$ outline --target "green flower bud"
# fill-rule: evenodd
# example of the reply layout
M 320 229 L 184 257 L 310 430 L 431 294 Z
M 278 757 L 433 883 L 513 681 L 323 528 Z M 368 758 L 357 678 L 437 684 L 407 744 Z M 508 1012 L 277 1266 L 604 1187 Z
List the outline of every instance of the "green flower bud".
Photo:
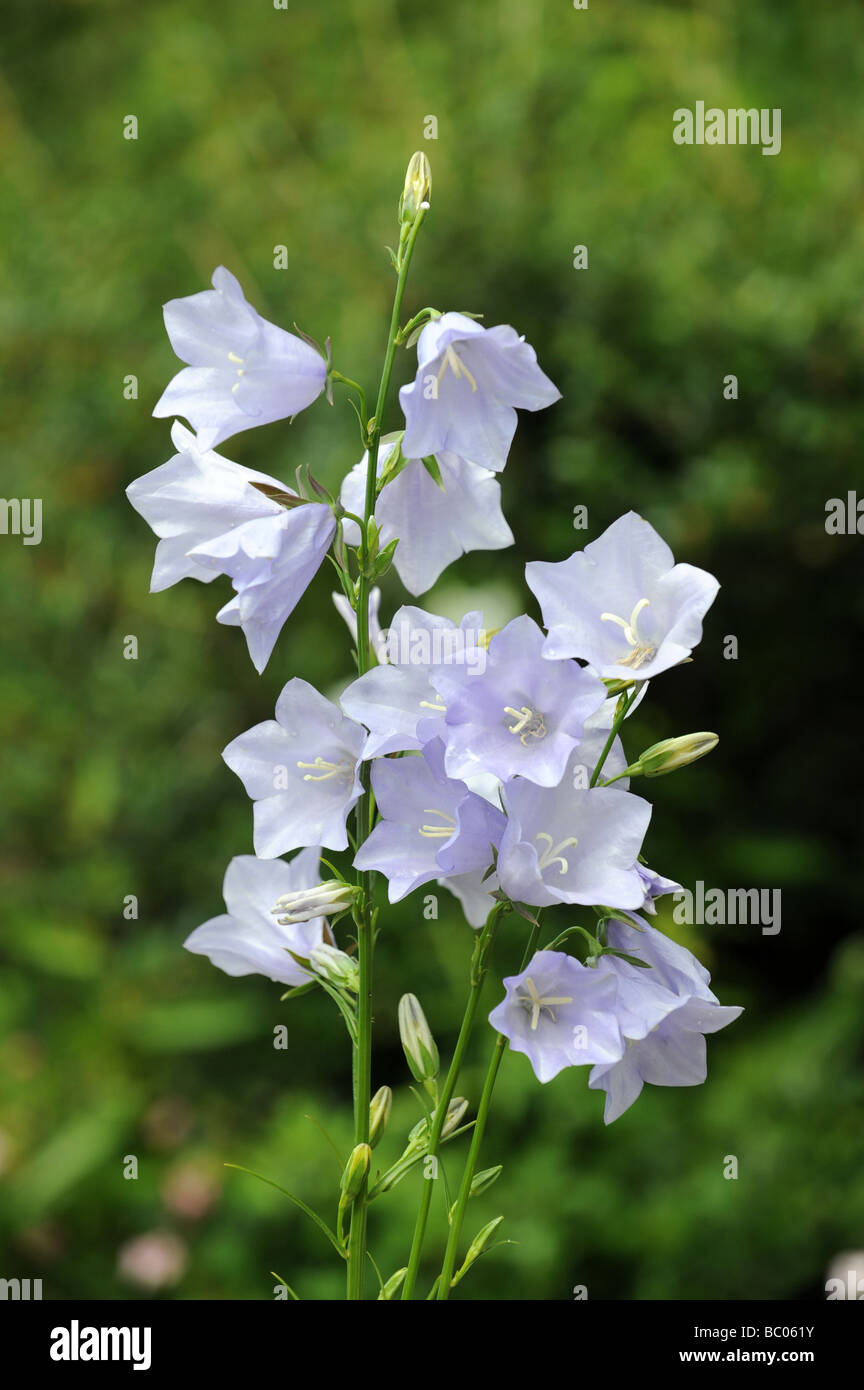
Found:
M 406 174 L 404 189 L 399 206 L 399 223 L 413 222 L 422 204 L 429 204 L 431 193 L 431 170 L 428 159 L 422 151 L 417 151 L 411 158 Z
M 708 754 L 717 744 L 719 740 L 718 735 L 712 732 L 698 732 L 661 741 L 643 752 L 639 757 L 636 767 L 645 776 L 657 776 L 667 774 L 685 766 Z
M 462 1120 L 468 1109 L 468 1100 L 457 1096 L 450 1101 L 442 1129 L 442 1138 L 448 1138 L 460 1125 Z
M 341 1178 L 340 1187 L 345 1204 L 352 1203 L 359 1193 L 367 1176 L 371 1162 L 371 1149 L 369 1144 L 361 1143 L 354 1148 L 349 1158 Z
M 395 1272 L 384 1284 L 378 1296 L 378 1301 L 387 1301 L 392 1300 L 395 1294 L 401 1286 L 407 1273 L 407 1267 L 403 1267 Z
M 431 1081 L 437 1077 L 439 1069 L 438 1050 L 419 1002 L 414 994 L 406 994 L 400 1000 L 398 1008 L 398 1019 L 400 1036 L 405 1056 L 413 1076 L 419 1082 Z
M 320 943 L 310 950 L 309 963 L 312 971 L 330 984 L 337 988 L 357 993 L 359 989 L 359 967 L 357 959 L 326 943 Z
M 498 1164 L 497 1166 L 482 1171 L 476 1174 L 472 1181 L 470 1189 L 470 1196 L 473 1197 L 478 1195 L 490 1188 L 501 1174 L 503 1166 Z
M 498 1216 L 491 1221 L 476 1235 L 469 1248 L 460 1273 L 464 1273 L 487 1248 L 498 1227 L 503 1220 L 504 1216 Z
M 371 1148 L 375 1147 L 384 1132 L 390 1116 L 392 1101 L 392 1090 L 388 1087 L 383 1085 L 375 1094 L 370 1102 L 369 1143 Z

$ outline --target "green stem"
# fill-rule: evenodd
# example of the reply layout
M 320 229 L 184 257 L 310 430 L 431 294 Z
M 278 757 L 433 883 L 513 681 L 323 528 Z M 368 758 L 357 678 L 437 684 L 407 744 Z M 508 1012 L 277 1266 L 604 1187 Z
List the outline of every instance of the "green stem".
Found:
M 612 724 L 609 734 L 593 772 L 589 784 L 590 788 L 594 788 L 599 779 L 603 766 L 622 725 L 639 692 L 640 687 L 637 683 L 630 695 L 626 698 L 619 712 L 617 712 Z
M 488 1114 L 499 1069 L 508 1045 L 508 1040 L 501 1034 L 497 1034 L 482 1092 L 469 1151 L 452 1219 L 441 1273 L 438 1279 L 436 1297 L 440 1301 L 447 1301 L 454 1274 L 459 1243 L 466 1210 L 483 1140 Z M 524 969 L 534 951 L 540 932 L 539 920 L 533 924 L 526 946 L 520 970 Z
M 409 267 L 418 231 L 425 215 L 425 209 L 420 209 L 405 241 L 397 270 L 397 282 L 387 344 L 374 417 L 367 424 L 367 465 L 363 525 L 361 532 L 356 608 L 358 673 L 362 675 L 372 667 L 369 636 L 369 570 L 368 521 L 374 512 L 378 450 L 381 434 L 381 422 L 389 388 L 396 348 L 396 340 Z M 374 931 L 372 916 L 372 874 L 363 872 L 360 876 L 362 910 L 358 915 L 358 945 L 359 989 L 357 1009 L 358 1041 L 354 1056 L 354 1145 L 368 1142 L 371 1087 L 372 998 Z M 348 1252 L 347 1299 L 353 1301 L 362 1300 L 366 1260 L 367 1188 L 365 1184 L 352 1205 Z M 371 832 L 374 811 L 369 789 L 369 766 L 364 763 L 361 774 L 364 790 L 355 812 L 356 840 L 359 848 Z
M 504 904 L 498 904 L 491 911 L 476 943 L 471 965 L 471 986 L 456 1045 L 443 1089 L 438 1099 L 431 1127 L 426 1157 L 437 1158 L 441 1140 L 441 1134 L 472 1031 L 486 972 L 486 962 L 500 918 L 506 908 Z M 412 1298 L 419 1270 L 431 1201 L 434 1179 L 424 1177 L 407 1272 L 402 1288 L 401 1298 L 406 1301 Z

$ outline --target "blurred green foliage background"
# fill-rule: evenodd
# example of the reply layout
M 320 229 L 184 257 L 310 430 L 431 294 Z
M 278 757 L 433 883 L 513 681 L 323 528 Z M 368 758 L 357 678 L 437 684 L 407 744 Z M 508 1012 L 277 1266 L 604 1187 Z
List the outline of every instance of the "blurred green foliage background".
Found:
M 860 768 L 861 537 L 825 535 L 825 504 L 861 479 L 862 15 L 860 4 L 676 3 L 488 0 L 483 4 L 297 0 L 281 11 L 269 0 L 74 0 L 36 5 L 10 0 L 4 8 L 0 113 L 3 215 L 0 322 L 4 495 L 44 499 L 43 544 L 1 537 L 2 971 L 0 978 L 0 1275 L 42 1277 L 49 1298 L 271 1298 L 275 1268 L 306 1298 L 339 1297 L 343 1274 L 321 1234 L 273 1190 L 222 1166 L 231 1161 L 262 1171 L 329 1213 L 339 1169 L 318 1124 L 344 1149 L 350 1137 L 348 1055 L 340 1022 L 323 997 L 279 1004 L 279 988 L 262 979 L 231 980 L 181 948 L 187 932 L 221 909 L 221 877 L 232 854 L 251 852 L 251 806 L 219 752 L 240 731 L 268 716 L 283 682 L 297 673 L 332 694 L 349 675 L 348 642 L 322 572 L 294 615 L 263 678 L 255 676 L 239 632 L 214 623 L 226 583 L 147 594 L 154 539 L 123 498 L 126 484 L 171 455 L 167 426 L 149 412 L 177 365 L 161 327 L 160 303 L 205 287 L 215 264 L 229 265 L 264 316 L 333 340 L 335 365 L 371 386 L 377 379 L 393 282 L 387 256 L 405 164 L 419 146 L 433 162 L 433 205 L 414 264 L 408 305 L 474 310 L 524 331 L 565 398 L 555 409 L 523 417 L 502 485 L 517 546 L 452 567 L 423 605 L 454 616 L 481 605 L 491 626 L 535 605 L 521 578 L 526 559 L 562 559 L 630 507 L 650 518 L 682 559 L 712 569 L 723 584 L 694 663 L 657 682 L 632 725 L 628 751 L 689 728 L 719 730 L 720 749 L 687 772 L 653 783 L 649 862 L 686 883 L 782 889 L 781 934 L 746 927 L 671 928 L 709 964 L 722 1000 L 747 1006 L 742 1021 L 709 1042 L 709 1083 L 695 1091 L 650 1089 L 608 1130 L 579 1070 L 541 1089 L 522 1056 L 506 1059 L 483 1162 L 506 1165 L 500 1184 L 473 1204 L 469 1234 L 500 1212 L 510 1241 L 477 1264 L 461 1296 L 565 1300 L 583 1283 L 592 1298 L 822 1298 L 827 1266 L 838 1252 L 864 1246 Z M 374 1081 L 397 1089 L 390 1134 L 375 1155 L 388 1162 L 417 1114 L 394 1023 L 399 993 L 416 991 L 446 1052 L 461 1014 L 472 933 L 443 891 L 439 921 L 423 920 L 419 894 L 388 914 L 379 950 Z M 343 398 L 228 442 L 226 455 L 289 480 L 303 461 L 334 487 L 358 456 L 355 420 Z M 782 108 L 783 152 L 673 145 L 671 112 L 696 103 Z M 385 1275 L 405 1262 L 419 1179 L 413 1178 L 373 1211 L 372 1248 Z M 480 1030 L 460 1089 L 476 1104 L 489 1041 Z M 511 924 L 495 961 L 499 974 L 515 967 L 523 934 Z M 403 600 L 395 577 L 385 588 L 385 617 Z M 590 533 L 573 531 L 575 505 L 589 506 Z M 589 269 L 572 269 L 574 245 L 588 245 Z M 738 374 L 740 399 L 723 400 L 726 374 Z M 124 1156 L 138 1156 L 139 1180 L 124 1180 Z M 739 1157 L 738 1181 L 723 1179 L 725 1156 Z M 274 1050 L 273 1028 L 285 1022 L 290 1047 Z M 139 118 L 138 141 L 122 138 L 127 114 Z M 138 376 L 139 399 L 124 399 L 125 375 Z M 722 657 L 728 634 L 739 638 L 738 661 Z M 139 898 L 138 920 L 122 916 L 127 894 Z M 138 660 L 122 655 L 127 634 L 138 636 Z M 277 245 L 288 246 L 288 270 L 273 267 Z

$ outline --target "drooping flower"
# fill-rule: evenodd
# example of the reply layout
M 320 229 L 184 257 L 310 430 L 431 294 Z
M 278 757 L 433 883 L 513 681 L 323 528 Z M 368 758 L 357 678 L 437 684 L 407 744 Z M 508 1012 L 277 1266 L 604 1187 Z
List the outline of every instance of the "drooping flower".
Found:
M 606 702 L 606 689 L 600 680 L 573 661 L 550 662 L 541 660 L 544 637 L 539 627 L 526 615 L 513 620 L 491 638 L 484 673 L 477 674 L 464 667 L 441 667 L 436 674 L 436 685 L 445 705 L 445 766 L 449 776 L 463 778 L 487 770 L 503 780 L 519 775 L 548 788 L 560 783 L 570 756 L 582 737 L 586 720 Z
M 253 803 L 255 853 L 264 858 L 273 858 L 293 848 L 311 843 L 339 850 L 347 848 L 346 818 L 362 792 L 357 766 L 367 732 L 302 679 L 294 678 L 285 685 L 276 703 L 275 719 L 256 725 L 232 741 L 222 753 L 226 764 L 239 776 Z
M 503 980 L 506 992 L 505 999 L 489 1014 L 489 1021 L 496 1030 L 508 1038 L 510 1048 L 527 1056 L 538 1079 L 546 1083 L 568 1066 L 599 1064 L 613 1066 L 623 1054 L 624 1045 L 615 1013 L 617 986 L 611 977 L 583 965 L 572 956 L 557 951 L 541 950 L 533 956 L 525 970 Z
M 683 661 L 702 638 L 702 620 L 720 588 L 715 577 L 688 564 L 676 564 L 670 548 L 647 521 L 630 511 L 612 524 L 598 539 L 560 563 L 530 562 L 526 567 L 526 580 L 540 604 L 548 634 L 543 656 L 552 659 L 578 657 L 590 663 L 603 678 L 647 680 Z
M 707 1075 L 705 1035 L 718 1031 L 736 1019 L 743 1010 L 737 1006 L 722 1006 L 709 988 L 710 974 L 687 949 L 674 942 L 641 920 L 639 928 L 615 921 L 608 924 L 607 944 L 649 963 L 650 969 L 636 967 L 620 957 L 604 955 L 597 968 L 605 975 L 616 980 L 618 987 L 618 1016 L 627 1045 L 619 1061 L 596 1064 L 589 1078 L 589 1087 L 606 1091 L 605 1124 L 614 1121 L 637 1099 L 645 1083 L 664 1086 L 702 1085 Z
M 436 671 L 458 667 L 478 671 L 485 663 L 487 656 L 480 612 L 467 613 L 458 627 L 450 620 L 413 606 L 402 606 L 394 616 L 392 625 L 381 638 L 381 652 L 387 660 L 358 678 L 342 693 L 341 703 L 346 712 L 370 730 L 363 756 L 367 759 L 398 751 L 416 750 L 443 733 L 444 706 L 434 685 Z
M 210 449 L 242 430 L 292 416 L 311 404 L 324 389 L 328 367 L 319 352 L 299 337 L 266 321 L 246 300 L 237 280 L 225 267 L 217 267 L 212 276 L 213 289 L 169 301 L 164 307 L 165 325 L 173 350 L 186 365 L 171 381 L 153 411 L 155 417 L 183 416 L 197 432 L 201 450 Z
M 544 788 L 517 776 L 502 787 L 502 803 L 507 814 L 507 825 L 501 840 L 497 871 L 503 889 L 511 899 L 539 906 L 566 902 L 634 909 L 644 902 L 645 888 L 636 862 L 652 812 L 646 800 L 615 787 L 586 789 L 574 785 L 571 773 L 577 767 L 581 750 L 577 748 L 559 786 Z
M 425 882 L 488 868 L 505 823 L 502 812 L 462 783 L 445 776 L 443 744 L 435 738 L 417 755 L 375 761 L 372 771 L 372 786 L 382 819 L 359 850 L 353 862 L 358 869 L 379 871 L 389 879 L 389 901 L 396 902 Z
M 159 536 L 150 591 L 160 591 L 189 576 L 207 583 L 222 573 L 230 577 L 237 594 L 217 615 L 219 622 L 242 627 L 253 663 L 259 672 L 264 669 L 281 628 L 319 568 L 335 534 L 336 520 L 330 507 L 321 503 L 284 506 L 272 494 L 294 499 L 277 479 L 237 464 L 209 450 L 202 450 L 194 435 L 176 420 L 171 433 L 177 453 L 165 464 L 131 483 L 126 492 L 132 505 Z
M 303 850 L 290 861 L 261 859 L 250 855 L 238 856 L 231 860 L 224 878 L 224 896 L 227 912 L 206 922 L 194 930 L 183 944 L 192 953 L 207 956 L 213 964 L 233 977 L 256 973 L 289 986 L 306 983 L 311 975 L 290 955 L 290 951 L 307 959 L 314 948 L 332 941 L 326 921 L 321 916 L 290 926 L 278 925 L 272 914 L 273 905 L 282 894 L 309 888 L 319 880 L 319 847 L 310 847 Z
M 382 490 L 376 500 L 374 514 L 380 533 L 381 549 L 398 537 L 393 564 L 409 593 L 417 596 L 432 587 L 442 572 L 464 553 L 475 550 L 496 550 L 512 545 L 514 538 L 501 510 L 501 485 L 489 470 L 447 451 L 436 456 L 440 486 L 420 459 L 411 459 Z M 340 494 L 343 507 L 359 515 L 363 514 L 367 456 L 345 477 Z M 359 544 L 359 527 L 348 519 L 343 523 L 348 544 Z M 388 442 L 379 448 L 378 467 L 379 475 L 396 444 Z
M 402 387 L 398 395 L 407 422 L 403 447 L 406 457 L 420 459 L 449 451 L 495 472 L 504 467 L 517 424 L 516 407 L 536 411 L 560 400 L 560 392 L 537 365 L 536 353 L 511 326 L 501 325 L 487 329 L 463 314 L 449 312 L 427 324 L 418 340 L 418 368 L 414 382 Z

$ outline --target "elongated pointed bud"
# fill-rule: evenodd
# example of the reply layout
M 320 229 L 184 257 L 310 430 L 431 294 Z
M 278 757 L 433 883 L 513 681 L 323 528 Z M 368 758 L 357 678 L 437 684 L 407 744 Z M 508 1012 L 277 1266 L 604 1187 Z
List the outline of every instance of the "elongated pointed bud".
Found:
M 395 1272 L 384 1284 L 378 1296 L 378 1301 L 390 1301 L 398 1291 L 407 1273 L 407 1267 L 403 1267 Z
M 392 1092 L 389 1087 L 383 1086 L 376 1092 L 371 1101 L 370 1106 L 369 1141 L 370 1147 L 374 1148 L 383 1134 L 389 1119 L 392 1103 Z
M 467 1253 L 459 1274 L 464 1274 L 476 1260 L 488 1247 L 498 1227 L 503 1220 L 504 1216 L 498 1216 L 481 1229 L 472 1241 Z
M 429 205 L 431 194 L 431 168 L 426 154 L 419 150 L 412 156 L 407 169 L 404 188 L 400 201 L 398 219 L 400 223 L 412 222 L 422 204 Z
M 636 766 L 642 774 L 649 777 L 663 775 L 679 769 L 708 754 L 718 744 L 719 736 L 712 732 L 698 732 L 661 741 L 647 749 L 640 755 Z
M 359 1193 L 367 1176 L 371 1162 L 371 1149 L 369 1144 L 361 1143 L 355 1147 L 350 1156 L 343 1172 L 340 1184 L 343 1200 L 347 1204 L 353 1202 Z
M 473 1197 L 479 1195 L 487 1190 L 493 1185 L 500 1175 L 503 1169 L 503 1165 L 499 1165 L 482 1171 L 476 1174 L 472 1181 L 470 1189 L 470 1196 Z
M 400 1000 L 398 1008 L 398 1018 L 400 1037 L 408 1065 L 415 1079 L 420 1082 L 432 1081 L 437 1077 L 439 1069 L 439 1057 L 437 1047 L 419 1002 L 414 994 L 405 994 Z
M 468 1109 L 468 1100 L 459 1096 L 450 1101 L 444 1123 L 442 1127 L 442 1138 L 447 1138 L 459 1127 Z

